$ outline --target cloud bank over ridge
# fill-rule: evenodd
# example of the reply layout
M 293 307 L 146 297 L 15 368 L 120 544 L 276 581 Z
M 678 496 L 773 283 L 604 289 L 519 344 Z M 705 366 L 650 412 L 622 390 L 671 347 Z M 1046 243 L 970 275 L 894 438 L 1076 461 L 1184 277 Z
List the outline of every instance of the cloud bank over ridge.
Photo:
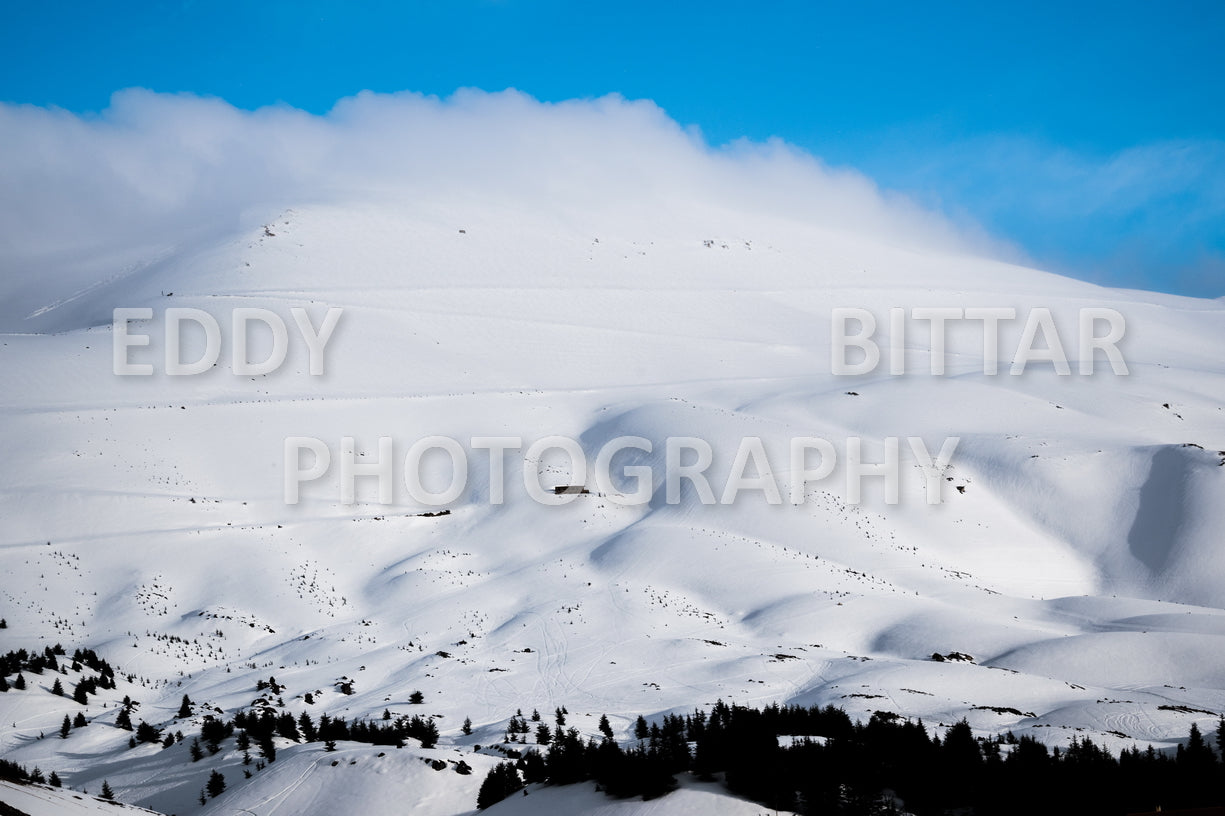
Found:
M 830 167 L 780 140 L 710 147 L 696 130 L 683 128 L 654 103 L 615 96 L 545 104 L 513 90 L 495 93 L 464 89 L 445 99 L 406 92 L 389 95 L 366 93 L 342 100 L 324 117 L 281 106 L 245 112 L 217 99 L 129 90 L 115 94 L 109 108 L 95 117 L 30 106 L 0 104 L 0 264 L 7 325 L 165 253 L 257 223 L 280 207 L 388 198 L 468 198 L 561 213 L 576 209 L 622 213 L 658 224 L 700 204 L 774 215 L 916 248 L 999 255 L 1011 252 L 971 224 L 957 224 L 902 197 L 884 192 L 860 172 Z

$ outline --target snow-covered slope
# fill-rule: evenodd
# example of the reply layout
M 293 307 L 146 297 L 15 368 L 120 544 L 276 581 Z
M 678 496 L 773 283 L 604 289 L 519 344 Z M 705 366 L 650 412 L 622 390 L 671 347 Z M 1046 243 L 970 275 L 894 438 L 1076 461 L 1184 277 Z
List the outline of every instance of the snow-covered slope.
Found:
M 459 197 L 410 203 L 360 201 L 269 214 L 266 227 L 177 251 L 39 315 L 41 332 L 0 336 L 1 494 L 1 649 L 92 646 L 131 679 L 83 710 L 100 725 L 58 738 L 59 721 L 83 708 L 47 693 L 48 675 L 0 696 L 0 754 L 94 791 L 106 777 L 122 800 L 187 813 L 211 769 L 225 767 L 230 789 L 209 808 L 341 813 L 352 790 L 387 812 L 414 796 L 422 813 L 470 810 L 487 757 L 471 746 L 498 742 L 512 713 L 566 706 L 579 730 L 593 734 L 601 712 L 625 738 L 635 717 L 725 701 L 835 703 L 860 716 L 881 708 L 945 725 L 965 716 L 981 734 L 1013 729 L 1057 745 L 1083 729 L 1113 746 L 1171 742 L 1225 710 L 1225 502 L 1225 304 L 1107 289 L 1004 263 L 906 246 L 713 204 L 670 217 L 526 207 Z M 372 461 L 381 437 L 393 437 L 397 462 L 422 437 L 516 436 L 529 443 L 554 434 L 578 438 L 590 456 L 618 435 L 645 436 L 656 448 L 640 458 L 662 477 L 666 437 L 699 436 L 712 444 L 717 495 L 742 437 L 761 436 L 777 478 L 786 479 L 790 438 L 818 436 L 835 444 L 840 467 L 796 508 L 747 491 L 731 505 L 667 504 L 661 485 L 649 504 L 623 508 L 596 489 L 559 508 L 530 501 L 521 482 L 522 453 L 507 454 L 506 502 L 490 504 L 487 453 L 471 451 L 469 488 L 445 516 L 409 499 L 397 463 L 395 504 L 377 504 L 372 478 L 359 480 L 358 504 L 341 504 L 337 463 L 291 507 L 283 501 L 284 438 L 319 437 L 338 455 L 345 435 Z M 128 733 L 109 726 L 124 693 L 141 702 L 140 717 L 170 727 L 182 695 L 229 714 L 257 698 L 256 681 L 274 674 L 293 713 L 438 715 L 441 758 L 465 756 L 474 775 L 432 771 L 414 747 L 382 757 L 365 745 L 326 755 L 314 745 L 285 750 L 276 765 L 246 781 L 229 754 L 189 763 L 183 746 L 127 748 Z M 837 306 L 870 309 L 883 321 L 891 307 L 1051 308 L 1075 370 L 1078 310 L 1106 306 L 1127 318 L 1124 377 L 1099 358 L 1094 376 L 1061 376 L 1034 362 L 1020 377 L 1007 374 L 1024 319 L 1000 328 L 1001 374 L 984 375 L 982 330 L 950 328 L 947 374 L 931 376 L 926 323 L 908 323 L 906 376 L 831 374 L 830 313 Z M 109 316 L 115 307 L 202 308 L 225 322 L 236 307 L 272 309 L 290 325 L 289 360 L 272 375 L 235 376 L 227 327 L 217 368 L 196 377 L 115 377 Z M 843 475 L 847 437 L 863 437 L 866 460 L 879 462 L 885 437 L 960 438 L 939 506 L 924 502 L 924 478 L 903 443 L 901 502 L 890 506 L 871 482 L 861 505 L 848 502 Z M 317 326 L 330 306 L 344 309 L 322 377 L 310 377 L 290 308 L 305 306 Z M 152 350 L 132 349 L 132 360 L 158 362 L 165 343 L 154 320 Z M 563 466 L 544 461 L 545 485 L 569 484 Z M 974 661 L 931 661 L 954 651 Z
M 71 791 L 40 785 L 19 785 L 0 779 L 0 803 L 9 807 L 26 816 L 88 816 L 92 814 L 109 814 L 113 816 L 135 816 L 152 813 L 146 809 L 105 800 Z

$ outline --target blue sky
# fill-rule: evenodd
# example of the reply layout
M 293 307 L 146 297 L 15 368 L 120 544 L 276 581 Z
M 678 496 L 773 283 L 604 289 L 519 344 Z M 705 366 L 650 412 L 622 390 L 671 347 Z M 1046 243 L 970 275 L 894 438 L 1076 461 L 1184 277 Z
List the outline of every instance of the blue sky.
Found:
M 679 123 L 698 127 L 711 144 L 779 137 L 833 164 L 858 168 L 885 189 L 900 191 L 957 219 L 972 220 L 1021 247 L 1038 265 L 1104 283 L 1215 297 L 1225 295 L 1225 19 L 1225 2 L 1157 2 L 979 4 L 852 3 L 569 3 L 522 0 L 343 4 L 268 0 L 260 3 L 5 3 L 0 10 L 0 100 L 86 112 L 104 110 L 113 92 L 128 87 L 216 96 L 246 110 L 280 102 L 319 114 L 362 89 L 447 95 L 459 88 L 520 89 L 545 102 L 615 93 L 654 101 Z

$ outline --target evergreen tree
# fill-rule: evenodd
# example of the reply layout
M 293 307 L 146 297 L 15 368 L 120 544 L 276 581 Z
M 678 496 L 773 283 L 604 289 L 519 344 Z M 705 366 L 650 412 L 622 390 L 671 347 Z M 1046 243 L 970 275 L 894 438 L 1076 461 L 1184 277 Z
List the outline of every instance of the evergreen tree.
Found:
M 467 736 L 472 734 L 472 723 L 470 717 L 466 717 L 461 727 L 461 730 L 464 735 Z
M 161 738 L 161 729 L 155 727 L 145 721 L 141 720 L 136 730 L 135 737 L 138 742 L 143 743 L 151 743 L 160 742 Z
M 1204 739 L 1197 725 L 1194 721 L 1191 725 L 1188 742 L 1183 753 L 1183 761 L 1189 765 L 1198 767 L 1214 765 L 1216 759 L 1213 752 Z
M 17 690 L 26 690 L 26 682 L 22 674 L 19 673 L 16 678 L 13 684 L 13 688 Z
M 523 787 L 523 783 L 515 767 L 510 762 L 503 762 L 495 766 L 488 772 L 478 792 L 477 807 L 482 810 L 503 800 Z
M 10 687 L 5 677 L 0 673 L 0 693 L 8 691 Z
M 38 784 L 44 784 L 45 779 L 43 774 L 39 767 L 36 766 L 29 774 L 29 781 Z
M 226 787 L 224 776 L 219 771 L 214 770 L 209 777 L 206 788 L 209 796 L 215 798 L 225 791 Z
M 60 735 L 62 739 L 67 739 L 69 735 L 72 725 L 71 721 L 68 715 L 65 715 L 60 729 Z
M 565 714 L 562 708 L 559 707 L 555 709 L 555 722 L 557 726 L 565 726 L 566 724 Z
M 100 798 L 108 800 L 114 800 L 114 794 L 107 780 L 103 780 Z
M 4 629 L 8 628 L 7 622 L 4 618 L 0 618 L 0 629 Z
M 547 725 L 542 723 L 537 726 L 536 733 L 536 742 L 541 745 L 548 745 L 551 741 L 552 735 L 551 731 Z
M 56 772 L 52 771 L 49 777 L 48 781 L 51 786 L 58 788 L 62 787 L 62 782 L 60 778 Z
M 259 738 L 259 745 L 261 753 L 268 763 L 276 762 L 276 750 L 271 733 L 270 733 Z
M 115 724 L 118 728 L 131 731 L 133 728 L 128 709 L 126 706 L 121 708 L 116 718 Z
M 606 739 L 611 740 L 615 737 L 614 736 L 610 723 L 606 715 L 602 713 L 598 727 L 600 731 Z
M 647 722 L 643 716 L 639 715 L 635 723 L 634 737 L 639 740 L 644 740 L 648 738 L 650 733 Z
M 315 742 L 318 738 L 318 732 L 312 720 L 307 712 L 303 712 L 299 717 L 298 722 L 298 727 L 303 739 L 307 742 Z
M 412 704 L 423 704 L 424 696 L 422 692 L 418 690 L 414 690 L 411 694 L 408 701 Z
M 1219 785 L 1220 774 L 1213 749 L 1207 744 L 1196 723 L 1192 723 L 1186 747 L 1180 745 L 1175 758 L 1181 778 L 1179 786 L 1183 794 L 1188 800 L 1188 804 L 1198 807 L 1215 803 L 1214 791 Z
M 528 784 L 544 783 L 547 779 L 547 767 L 544 759 L 539 752 L 533 750 L 526 753 L 517 764 L 517 768 L 521 771 L 524 782 Z
M 77 728 L 86 727 L 89 723 L 83 712 L 78 712 L 73 721 L 73 727 Z
M 192 703 L 189 698 L 188 695 L 184 694 L 182 700 L 181 705 L 176 715 L 177 718 L 182 719 L 189 718 L 192 713 Z
M 438 729 L 432 717 L 425 720 L 423 732 L 419 736 L 423 748 L 434 748 L 439 737 Z
M 57 677 L 51 689 L 51 693 L 52 693 L 58 696 L 64 696 L 64 690 L 60 678 Z
M 74 686 L 73 699 L 78 703 L 82 705 L 88 705 L 88 698 L 89 684 L 83 679 Z
M 296 721 L 290 713 L 287 712 L 280 715 L 277 719 L 277 734 L 285 738 L 295 742 L 301 741 L 302 737 L 298 729 Z
M 192 762 L 196 762 L 202 759 L 204 755 L 201 747 L 198 738 L 194 738 L 190 746 L 190 755 Z

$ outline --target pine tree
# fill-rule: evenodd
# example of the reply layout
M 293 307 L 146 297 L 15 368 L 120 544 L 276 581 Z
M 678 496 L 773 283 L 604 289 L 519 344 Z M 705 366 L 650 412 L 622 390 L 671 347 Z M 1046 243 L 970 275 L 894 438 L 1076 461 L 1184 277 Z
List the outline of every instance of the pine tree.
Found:
M 1197 798 L 1205 793 L 1210 778 L 1215 776 L 1216 758 L 1212 749 L 1207 743 L 1199 729 L 1197 724 L 1193 722 L 1190 728 L 1189 738 L 1185 747 L 1180 745 L 1176 757 L 1177 764 L 1187 772 L 1184 782 Z
M 648 725 L 645 719 L 642 715 L 639 715 L 635 723 L 634 737 L 639 740 L 644 740 L 648 738 L 650 733 Z
M 472 723 L 470 718 L 466 717 L 461 727 L 461 730 L 464 735 L 467 736 L 472 734 Z
M 121 708 L 116 718 L 115 725 L 119 728 L 131 731 L 133 728 L 128 709 L 126 706 Z
M 107 780 L 104 780 L 102 786 L 100 797 L 107 800 L 114 800 L 114 794 Z
M 13 688 L 17 690 L 26 690 L 26 682 L 23 675 L 19 673 L 16 678 L 13 684 Z
M 68 715 L 65 715 L 60 729 L 60 735 L 62 739 L 67 739 L 69 735 L 72 725 L 71 721 Z
M 1203 737 L 1197 724 L 1193 722 L 1190 728 L 1189 739 L 1186 748 L 1189 761 L 1196 762 L 1205 762 L 1211 765 L 1215 760 L 1215 756 Z
M 181 705 L 176 715 L 177 718 L 182 719 L 189 718 L 192 713 L 192 703 L 189 698 L 188 695 L 184 694 L 182 700 Z
M 161 742 L 161 729 L 157 728 L 142 720 L 137 727 L 135 737 L 138 742 L 145 743 Z
M 0 675 L 0 693 L 8 691 L 10 687 L 6 679 L 3 675 Z
M 78 712 L 73 722 L 73 726 L 76 728 L 86 727 L 89 723 L 83 712 Z
M 56 772 L 52 771 L 49 777 L 48 781 L 51 786 L 58 788 L 62 787 L 62 782 L 60 778 Z
M 64 690 L 60 679 L 57 677 L 50 692 L 58 696 L 64 696 Z
M 8 628 L 7 622 L 4 618 L 0 618 L 0 629 L 4 629 Z
M 421 743 L 423 748 L 433 748 L 437 743 L 439 736 L 438 729 L 433 719 L 430 718 L 425 720 L 425 724 L 423 732 L 420 736 Z
M 219 771 L 214 770 L 209 777 L 206 788 L 210 797 L 215 798 L 225 791 L 226 787 L 224 776 Z
M 275 762 L 276 758 L 276 749 L 271 734 L 259 738 L 259 745 L 262 756 L 270 763 Z
M 204 755 L 201 747 L 198 738 L 194 738 L 190 746 L 190 755 L 192 762 L 196 762 L 202 759 Z
M 36 766 L 30 773 L 29 778 L 30 782 L 38 784 L 42 784 L 46 781 L 40 768 Z
M 615 737 L 614 736 L 610 723 L 606 715 L 602 713 L 599 723 L 599 729 L 606 739 L 611 740 Z
M 482 810 L 506 798 L 522 788 L 523 784 L 518 772 L 510 762 L 503 762 L 495 766 L 488 772 L 478 792 L 477 807 Z
M 88 705 L 88 698 L 89 684 L 83 679 L 74 686 L 73 699 L 79 704 L 84 705 Z
M 566 724 L 565 714 L 562 708 L 559 707 L 555 709 L 555 721 L 557 726 L 565 726 Z
M 424 699 L 423 693 L 418 690 L 414 690 L 411 694 L 408 701 L 412 704 L 422 704 Z

